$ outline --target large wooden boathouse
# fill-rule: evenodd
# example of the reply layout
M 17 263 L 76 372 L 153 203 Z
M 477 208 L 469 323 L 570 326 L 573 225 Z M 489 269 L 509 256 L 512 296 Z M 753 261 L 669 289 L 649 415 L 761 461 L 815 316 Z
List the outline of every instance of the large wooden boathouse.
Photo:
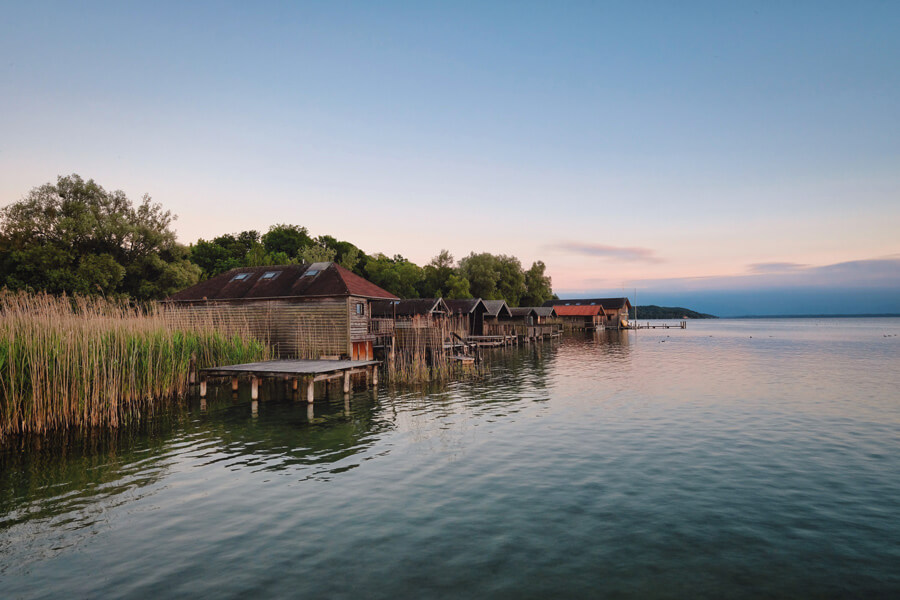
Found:
M 326 358 L 346 358 L 352 360 L 372 360 L 374 336 L 370 328 L 373 301 L 398 300 L 396 296 L 333 262 L 321 262 L 310 264 L 237 268 L 204 281 L 171 296 L 164 301 L 170 308 L 182 309 L 167 311 L 175 319 L 207 319 L 224 333 L 247 331 L 272 346 L 280 357 L 315 359 Z

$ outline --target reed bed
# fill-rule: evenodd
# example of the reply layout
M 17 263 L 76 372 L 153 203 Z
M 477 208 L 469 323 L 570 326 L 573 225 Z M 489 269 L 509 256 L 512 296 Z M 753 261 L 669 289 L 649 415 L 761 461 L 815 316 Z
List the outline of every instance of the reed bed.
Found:
M 394 328 L 394 336 L 395 344 L 392 353 L 386 357 L 384 368 L 385 377 L 389 383 L 409 384 L 440 383 L 462 376 L 471 376 L 479 372 L 472 366 L 465 367 L 460 363 L 451 359 L 452 350 L 445 347 L 445 343 L 453 342 L 452 332 L 464 338 L 467 327 L 464 320 L 456 317 L 446 318 L 433 318 L 418 316 L 409 319 L 397 319 Z
M 160 401 L 184 395 L 188 390 L 192 357 L 196 358 L 196 367 L 263 360 L 270 356 L 269 347 L 249 335 L 236 334 L 228 336 L 219 333 L 213 320 L 179 319 L 173 310 L 155 306 L 134 306 L 122 301 L 80 297 L 57 297 L 45 294 L 12 293 L 0 290 L 0 441 L 8 435 L 105 426 L 114 427 L 139 417 Z

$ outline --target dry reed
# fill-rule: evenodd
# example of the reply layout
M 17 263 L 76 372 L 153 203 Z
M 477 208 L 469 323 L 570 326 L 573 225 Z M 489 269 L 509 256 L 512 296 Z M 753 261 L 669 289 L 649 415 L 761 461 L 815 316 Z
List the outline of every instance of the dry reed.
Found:
M 137 307 L 123 302 L 101 298 L 59 297 L 43 294 L 12 293 L 0 290 L 0 440 L 11 434 L 32 433 L 87 427 L 115 426 L 138 417 L 160 400 L 183 395 L 188 389 L 191 358 L 195 355 L 197 368 L 225 363 L 246 362 L 268 358 L 270 352 L 266 345 L 248 335 L 225 336 L 218 332 L 213 320 L 180 319 L 173 310 L 155 306 Z

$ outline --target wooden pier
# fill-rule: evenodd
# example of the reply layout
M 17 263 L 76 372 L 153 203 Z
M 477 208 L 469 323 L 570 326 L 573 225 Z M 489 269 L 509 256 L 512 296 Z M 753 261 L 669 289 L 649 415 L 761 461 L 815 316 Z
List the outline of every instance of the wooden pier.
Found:
M 240 376 L 249 376 L 251 385 L 251 400 L 257 400 L 259 393 L 259 379 L 264 378 L 282 378 L 286 381 L 290 381 L 294 390 L 298 390 L 301 378 L 306 386 L 306 398 L 309 403 L 314 403 L 314 386 L 316 382 L 343 378 L 343 391 L 348 394 L 351 390 L 351 375 L 365 372 L 367 381 L 377 386 L 379 361 L 343 360 L 308 360 L 292 359 L 290 360 L 277 360 L 206 368 L 199 370 L 200 380 L 200 396 L 205 399 L 207 392 L 207 378 L 212 377 L 231 377 L 232 391 L 237 392 Z
M 670 329 L 675 328 L 682 329 L 686 329 L 687 321 L 682 321 L 676 324 L 666 323 L 654 324 L 646 323 L 642 324 L 638 323 L 630 324 L 625 329 Z

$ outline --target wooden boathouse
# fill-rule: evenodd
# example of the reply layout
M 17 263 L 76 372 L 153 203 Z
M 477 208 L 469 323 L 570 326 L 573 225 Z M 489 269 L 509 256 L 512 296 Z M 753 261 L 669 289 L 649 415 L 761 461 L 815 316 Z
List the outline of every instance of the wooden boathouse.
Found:
M 631 305 L 627 297 L 614 297 L 612 298 L 571 299 L 551 300 L 544 303 L 543 307 L 553 307 L 560 317 L 573 316 L 578 310 L 571 307 L 583 307 L 587 310 L 593 311 L 593 307 L 601 307 L 599 314 L 602 318 L 602 327 L 609 328 L 624 328 L 628 326 L 629 313 Z M 571 314 L 563 315 L 564 311 Z M 592 316 L 586 314 L 582 316 Z
M 375 335 L 371 327 L 373 302 L 384 300 L 399 300 L 396 296 L 333 262 L 322 262 L 310 264 L 251 267 L 241 267 L 211 278 L 170 296 L 164 301 L 171 319 L 205 320 L 227 335 L 233 332 L 246 331 L 274 348 L 278 356 L 282 358 L 372 360 Z

